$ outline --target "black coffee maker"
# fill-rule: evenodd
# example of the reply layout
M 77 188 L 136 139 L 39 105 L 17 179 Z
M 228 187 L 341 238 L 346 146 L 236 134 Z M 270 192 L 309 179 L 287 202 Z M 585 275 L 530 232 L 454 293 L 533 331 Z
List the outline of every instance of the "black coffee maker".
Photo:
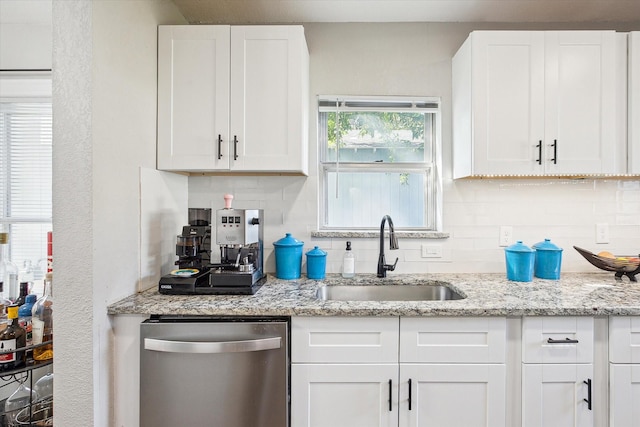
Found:
M 189 208 L 189 225 L 183 226 L 182 233 L 177 236 L 176 251 L 178 259 L 175 263 L 180 269 L 206 269 L 210 262 L 211 244 L 211 209 L 199 208 Z
M 175 262 L 177 268 L 168 274 L 161 277 L 159 283 L 159 292 L 169 294 L 188 294 L 197 293 L 197 289 L 209 286 L 211 242 L 211 209 L 203 208 L 189 208 L 188 217 L 189 224 L 184 226 L 181 234 L 177 236 L 176 251 L 178 258 Z

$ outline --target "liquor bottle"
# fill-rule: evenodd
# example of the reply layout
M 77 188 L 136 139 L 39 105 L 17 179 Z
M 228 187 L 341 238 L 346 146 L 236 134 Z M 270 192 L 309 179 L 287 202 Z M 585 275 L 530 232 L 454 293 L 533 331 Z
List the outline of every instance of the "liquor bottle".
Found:
M 42 297 L 37 300 L 32 309 L 32 342 L 34 346 L 53 340 L 53 321 L 52 278 L 52 273 L 45 274 L 44 289 L 44 293 Z M 53 344 L 50 343 L 33 348 L 33 357 L 34 361 L 39 362 L 49 360 L 53 358 Z
M 19 295 L 14 304 L 18 306 L 18 307 L 22 306 L 25 302 L 26 301 L 25 299 L 29 292 L 29 283 L 27 282 L 20 282 L 19 289 Z
M 355 256 L 351 249 L 351 242 L 347 240 L 346 245 L 346 250 L 343 256 L 342 277 L 345 278 L 353 278 L 355 275 Z
M 7 313 L 7 308 L 11 305 L 11 301 L 4 298 L 3 287 L 3 283 L 0 279 L 0 332 L 6 328 L 8 321 L 6 311 Z
M 25 329 L 26 337 L 26 345 L 30 347 L 33 343 L 32 336 L 32 309 L 37 299 L 37 295 L 31 294 L 26 296 L 24 304 L 19 307 L 18 313 L 19 325 Z M 31 352 L 27 349 L 28 353 Z
M 8 317 L 10 322 L 6 328 L 0 333 L 0 359 L 0 371 L 5 371 L 18 368 L 25 365 L 25 351 L 10 351 L 26 347 L 26 334 L 24 329 L 19 325 L 18 314 L 18 307 L 15 305 L 10 305 L 7 310 Z
M 0 279 L 3 283 L 3 297 L 11 301 L 15 301 L 18 297 L 18 275 L 19 271 L 16 265 L 10 261 L 8 252 L 9 250 L 9 234 L 6 232 L 0 232 Z

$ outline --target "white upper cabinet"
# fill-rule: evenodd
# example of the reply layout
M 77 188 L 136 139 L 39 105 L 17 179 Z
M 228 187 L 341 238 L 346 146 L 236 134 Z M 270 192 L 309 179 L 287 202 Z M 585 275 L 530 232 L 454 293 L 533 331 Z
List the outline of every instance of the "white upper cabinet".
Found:
M 629 64 L 628 73 L 629 79 L 628 94 L 629 98 L 628 131 L 629 161 L 629 174 L 640 174 L 640 32 L 631 32 L 629 35 Z
M 303 26 L 231 26 L 185 25 L 185 26 L 159 26 L 158 67 L 158 169 L 191 172 L 218 172 L 225 171 L 308 174 L 308 93 L 309 59 Z
M 493 175 L 552 175 L 617 174 L 626 173 L 625 91 L 626 37 L 611 31 L 478 31 L 470 35 L 453 59 L 453 132 L 454 178 Z

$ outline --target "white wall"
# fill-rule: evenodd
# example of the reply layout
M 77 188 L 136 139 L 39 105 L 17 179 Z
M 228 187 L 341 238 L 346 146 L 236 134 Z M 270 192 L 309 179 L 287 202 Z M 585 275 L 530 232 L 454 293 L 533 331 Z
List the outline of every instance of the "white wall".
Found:
M 172 2 L 166 0 L 108 1 L 56 0 L 53 7 L 54 37 L 54 250 L 56 254 L 56 332 L 54 369 L 57 378 L 64 378 L 55 382 L 55 424 L 65 426 L 113 426 L 113 330 L 105 308 L 113 301 L 136 292 L 141 277 L 140 230 L 144 222 L 141 216 L 141 169 L 155 169 L 156 79 L 156 43 L 157 25 L 161 23 L 183 23 Z M 146 196 L 153 198 L 154 185 L 145 185 Z M 180 216 L 186 208 L 186 198 L 180 207 Z M 164 214 L 146 210 L 146 215 Z M 169 211 L 168 216 L 173 219 L 177 213 Z
M 52 14 L 52 0 L 1 0 L 0 5 L 0 70 L 51 69 L 52 53 Z
M 444 194 L 443 231 L 450 233 L 451 238 L 444 240 L 422 240 L 400 239 L 400 250 L 387 255 L 387 260 L 397 255 L 400 259 L 395 274 L 421 272 L 504 272 L 504 251 L 498 245 L 499 226 L 512 226 L 514 238 L 531 245 L 548 238 L 564 249 L 563 271 L 591 271 L 595 269 L 573 249 L 573 245 L 596 251 L 607 249 L 618 254 L 636 254 L 639 250 L 636 237 L 640 235 L 640 181 L 539 179 L 533 180 L 471 180 L 453 181 L 451 177 L 451 59 L 470 31 L 476 29 L 523 28 L 517 25 L 404 23 L 400 24 L 305 24 L 305 32 L 310 53 L 311 118 L 310 127 L 310 177 L 211 177 L 195 176 L 189 178 L 189 207 L 222 208 L 222 195 L 226 192 L 233 193 L 235 207 L 265 209 L 265 229 L 266 271 L 275 271 L 272 243 L 289 232 L 305 243 L 305 252 L 317 245 L 328 251 L 328 271 L 338 273 L 346 239 L 310 239 L 310 232 L 317 228 L 317 154 L 315 112 L 315 97 L 319 94 L 371 95 L 418 95 L 442 97 L 442 118 Z M 351 239 L 357 259 L 357 272 L 375 273 L 378 251 L 378 239 Z M 595 223 L 609 223 L 611 240 L 609 245 L 595 245 Z M 420 258 L 420 246 L 424 243 L 442 245 L 444 256 L 440 259 Z

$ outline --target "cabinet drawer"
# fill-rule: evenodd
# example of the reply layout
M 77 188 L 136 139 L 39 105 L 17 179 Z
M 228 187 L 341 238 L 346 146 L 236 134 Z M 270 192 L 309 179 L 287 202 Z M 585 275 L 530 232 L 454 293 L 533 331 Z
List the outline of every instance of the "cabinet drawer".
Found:
M 293 317 L 291 324 L 292 329 L 291 333 L 292 339 L 291 359 L 293 363 L 398 363 L 399 318 L 327 317 Z
M 400 361 L 407 363 L 420 363 L 424 362 L 445 363 L 504 363 L 505 359 L 506 335 L 506 319 L 491 317 L 464 317 L 462 318 L 401 318 L 400 339 Z
M 611 363 L 640 363 L 640 317 L 636 316 L 617 316 L 609 318 L 609 358 Z
M 592 363 L 593 357 L 594 326 L 592 317 L 546 317 L 524 317 L 523 322 L 522 352 L 524 363 Z

